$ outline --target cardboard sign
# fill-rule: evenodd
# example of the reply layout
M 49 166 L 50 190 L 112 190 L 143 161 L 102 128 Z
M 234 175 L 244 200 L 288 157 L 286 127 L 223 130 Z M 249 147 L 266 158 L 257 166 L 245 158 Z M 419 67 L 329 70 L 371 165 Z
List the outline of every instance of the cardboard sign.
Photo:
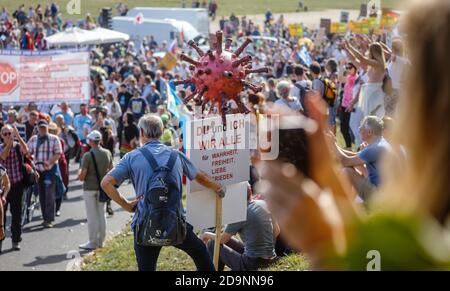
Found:
M 350 21 L 349 26 L 350 31 L 355 34 L 369 34 L 370 28 L 369 23 L 366 21 L 357 22 L 355 21 Z
M 322 43 L 323 40 L 325 36 L 325 28 L 321 27 L 323 28 L 320 28 L 316 36 L 314 41 L 314 45 L 315 47 L 319 47 Z
M 326 34 L 330 33 L 331 19 L 329 19 L 321 18 L 320 23 L 320 28 L 324 28 Z
M 381 19 L 381 27 L 385 28 L 386 29 L 390 29 L 394 27 L 398 24 L 398 18 L 394 16 L 388 15 L 383 15 Z
M 330 27 L 330 32 L 332 33 L 345 34 L 347 31 L 347 24 L 345 23 L 332 23 Z
M 303 25 L 301 24 L 290 24 L 289 27 L 289 32 L 291 36 L 296 37 L 303 37 L 304 34 L 303 29 Z
M 358 16 L 363 17 L 367 17 L 367 4 L 361 4 L 360 9 L 360 15 Z
M 192 163 L 200 170 L 205 172 L 217 182 L 226 188 L 226 195 L 223 201 L 222 214 L 222 220 L 224 224 L 242 221 L 246 219 L 246 201 L 247 185 L 249 178 L 250 152 L 250 117 L 241 114 L 227 115 L 225 124 L 223 124 L 221 116 L 202 119 L 192 120 L 186 130 L 186 138 L 187 154 Z M 194 181 L 189 181 L 187 185 L 187 220 L 197 229 L 209 228 L 215 226 L 215 194 Z
M 195 230 L 200 230 L 216 226 L 215 225 L 215 204 L 216 194 L 211 189 L 187 194 L 187 210 L 186 214 L 187 220 L 193 226 Z M 247 182 L 237 183 L 226 187 L 226 193 L 222 203 L 222 224 L 224 225 L 247 220 Z
M 167 52 L 164 57 L 161 61 L 159 65 L 159 69 L 162 69 L 168 71 L 172 70 L 176 65 L 177 63 L 177 57 L 173 54 L 169 52 Z
M 341 11 L 340 18 L 340 22 L 343 23 L 348 23 L 349 21 L 349 12 L 345 11 Z

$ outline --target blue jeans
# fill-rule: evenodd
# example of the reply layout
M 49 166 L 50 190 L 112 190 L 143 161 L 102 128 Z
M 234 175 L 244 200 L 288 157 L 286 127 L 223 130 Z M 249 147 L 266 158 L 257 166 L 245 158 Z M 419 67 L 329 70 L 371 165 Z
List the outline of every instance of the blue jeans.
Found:
M 187 227 L 187 234 L 185 239 L 182 244 L 173 246 L 185 252 L 193 259 L 195 264 L 198 271 L 214 271 L 214 266 L 207 249 L 204 243 L 194 234 L 192 225 L 188 224 Z M 138 246 L 135 241 L 134 247 L 139 271 L 156 271 L 157 261 L 160 251 L 162 247 L 144 246 Z
M 56 177 L 55 173 L 56 170 L 55 165 L 51 170 L 44 172 L 40 173 L 38 185 L 38 189 L 40 204 L 41 209 L 44 222 L 49 223 L 55 220 L 56 207 L 55 203 L 56 199 Z
M 336 110 L 335 106 L 331 107 L 329 105 L 328 110 L 328 124 L 331 126 L 335 126 L 336 124 Z

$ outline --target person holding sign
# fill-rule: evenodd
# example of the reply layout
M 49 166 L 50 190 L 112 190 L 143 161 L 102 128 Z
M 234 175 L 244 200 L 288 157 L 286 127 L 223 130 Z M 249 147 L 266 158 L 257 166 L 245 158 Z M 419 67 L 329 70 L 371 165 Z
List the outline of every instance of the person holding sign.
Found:
M 229 267 L 233 271 L 246 271 L 257 270 L 268 266 L 274 262 L 276 258 L 275 247 L 276 239 L 280 232 L 277 224 L 272 218 L 265 201 L 261 200 L 252 200 L 252 191 L 250 185 L 248 185 L 247 196 L 247 220 L 227 225 L 221 236 L 220 241 L 219 271 L 223 271 L 225 265 Z M 202 236 L 202 240 L 206 243 L 211 256 L 213 257 L 215 242 L 215 233 L 205 232 Z M 242 242 L 234 237 L 238 232 Z
M 191 225 L 185 223 L 184 213 L 178 211 L 181 207 L 182 176 L 186 175 L 190 180 L 195 180 L 203 186 L 212 190 L 222 198 L 225 193 L 221 185 L 216 182 L 204 172 L 200 171 L 189 161 L 185 155 L 162 144 L 159 140 L 163 133 L 164 128 L 160 117 L 155 115 L 147 114 L 140 119 L 138 124 L 142 147 L 127 154 L 121 160 L 103 179 L 101 185 L 106 194 L 113 200 L 129 212 L 136 212 L 133 219 L 132 226 L 135 241 L 134 246 L 139 271 L 156 271 L 156 264 L 162 246 L 172 245 L 186 252 L 194 261 L 198 270 L 203 271 L 213 271 L 214 267 L 205 245 L 194 233 Z M 157 207 L 167 201 L 168 206 L 175 205 L 180 208 L 173 210 L 178 221 L 173 223 L 177 225 L 184 225 L 184 240 L 179 244 L 166 243 L 170 238 L 164 242 L 154 238 L 166 234 L 155 232 L 150 241 L 140 241 L 140 231 L 141 227 L 151 230 L 154 225 L 164 225 L 167 221 L 152 220 L 150 225 L 142 226 L 141 222 L 147 214 L 151 215 L 161 209 Z M 130 201 L 123 197 L 116 187 L 122 184 L 125 179 L 131 179 L 138 198 Z M 160 175 L 161 171 L 167 171 L 168 175 L 164 176 L 164 183 L 168 179 L 174 183 L 168 184 L 165 194 L 161 193 L 154 199 L 154 177 Z M 179 201 L 173 201 L 176 196 Z

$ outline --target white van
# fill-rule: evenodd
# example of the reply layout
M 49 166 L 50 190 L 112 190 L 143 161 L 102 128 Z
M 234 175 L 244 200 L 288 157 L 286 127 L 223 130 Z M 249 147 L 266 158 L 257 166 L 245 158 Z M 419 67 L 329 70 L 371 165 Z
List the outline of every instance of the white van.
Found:
M 130 36 L 130 40 L 134 42 L 138 48 L 145 36 L 149 41 L 151 35 L 159 45 L 165 40 L 169 46 L 174 39 L 182 40 L 183 38 L 185 44 L 190 40 L 198 41 L 203 38 L 196 29 L 189 23 L 185 21 L 180 21 L 172 19 L 167 19 L 161 20 L 144 18 L 143 22 L 136 25 L 134 17 L 123 17 L 119 16 L 117 17 L 113 17 L 113 23 L 112 21 L 113 30 L 129 34 Z
M 143 18 L 156 19 L 164 19 L 168 18 L 173 19 L 189 22 L 197 31 L 205 37 L 209 37 L 210 26 L 208 12 L 205 8 L 178 8 L 156 7 L 136 7 L 128 11 L 127 16 L 133 17 L 142 12 Z

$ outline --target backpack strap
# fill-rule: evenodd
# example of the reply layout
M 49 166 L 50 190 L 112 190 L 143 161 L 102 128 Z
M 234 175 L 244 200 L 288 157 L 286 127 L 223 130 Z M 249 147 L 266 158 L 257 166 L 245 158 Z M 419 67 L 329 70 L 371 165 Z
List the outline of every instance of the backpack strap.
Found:
M 94 151 L 89 151 L 90 154 L 92 159 L 93 164 L 96 177 L 98 184 L 99 189 L 101 189 L 100 182 L 101 184 L 100 176 L 98 168 L 96 161 L 95 156 L 93 152 Z
M 178 155 L 177 151 L 173 150 L 172 150 L 168 161 L 166 167 L 170 169 L 172 169 L 173 168 L 175 163 L 178 156 Z
M 155 170 L 159 167 L 157 162 L 150 151 L 144 147 L 139 148 L 139 150 L 143 155 L 148 162 L 152 168 L 154 170 Z

